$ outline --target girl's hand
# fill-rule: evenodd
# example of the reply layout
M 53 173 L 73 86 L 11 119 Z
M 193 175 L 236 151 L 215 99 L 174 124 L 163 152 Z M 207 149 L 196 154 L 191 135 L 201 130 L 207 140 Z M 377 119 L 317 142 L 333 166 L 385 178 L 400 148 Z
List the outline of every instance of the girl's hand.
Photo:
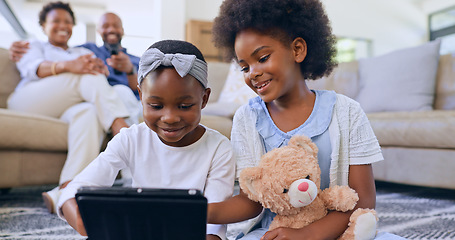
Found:
M 315 232 L 311 231 L 311 228 L 306 227 L 299 229 L 295 229 L 289 228 L 281 227 L 265 233 L 261 240 L 296 240 L 300 239 L 305 240 L 318 240 L 323 238 L 319 238 Z

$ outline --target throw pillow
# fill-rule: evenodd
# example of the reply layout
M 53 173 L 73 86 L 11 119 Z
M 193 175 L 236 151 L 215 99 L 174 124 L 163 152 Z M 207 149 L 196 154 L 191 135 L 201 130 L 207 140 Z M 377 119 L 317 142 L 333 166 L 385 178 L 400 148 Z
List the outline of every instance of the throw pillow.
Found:
M 438 65 L 440 44 L 440 40 L 436 40 L 417 47 L 404 49 L 387 54 L 382 56 L 359 60 L 359 72 L 360 86 L 359 93 L 356 99 L 361 105 L 365 112 L 404 111 L 414 111 L 431 110 L 433 105 L 435 90 L 435 82 Z
M 256 93 L 245 84 L 244 77 L 239 65 L 234 61 L 232 61 L 230 67 L 228 75 L 222 90 L 219 97 L 218 102 L 229 103 L 235 103 L 239 105 L 242 105 L 248 102 L 248 99 L 257 96 Z
M 354 99 L 357 96 L 359 88 L 358 65 L 358 61 L 352 61 L 350 62 L 341 62 L 332 72 L 329 76 L 325 76 L 319 79 L 315 80 L 307 80 L 307 85 L 310 89 L 321 90 L 332 90 L 340 94 L 342 94 Z

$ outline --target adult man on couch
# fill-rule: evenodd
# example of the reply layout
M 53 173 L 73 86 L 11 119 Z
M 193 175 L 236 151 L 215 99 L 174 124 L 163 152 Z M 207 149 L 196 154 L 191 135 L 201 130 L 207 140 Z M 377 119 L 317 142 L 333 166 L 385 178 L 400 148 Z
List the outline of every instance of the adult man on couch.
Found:
M 102 15 L 98 24 L 97 31 L 103 39 L 104 44 L 98 47 L 95 43 L 87 43 L 80 45 L 94 52 L 97 57 L 103 60 L 108 67 L 109 73 L 107 77 L 109 84 L 113 86 L 130 112 L 131 118 L 128 123 L 130 125 L 138 122 L 142 110 L 137 89 L 137 72 L 139 61 L 139 57 L 129 54 L 126 49 L 121 46 L 121 41 L 124 34 L 123 26 L 120 17 L 113 13 L 108 12 Z M 10 46 L 9 50 L 10 58 L 14 61 L 19 61 L 24 54 L 28 51 L 28 41 L 16 41 Z

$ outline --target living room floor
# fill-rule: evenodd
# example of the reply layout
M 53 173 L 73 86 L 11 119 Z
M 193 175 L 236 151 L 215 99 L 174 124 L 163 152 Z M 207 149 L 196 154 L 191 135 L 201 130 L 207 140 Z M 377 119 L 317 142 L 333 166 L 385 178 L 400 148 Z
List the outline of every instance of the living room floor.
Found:
M 379 231 L 393 233 L 408 239 L 455 239 L 455 190 L 420 187 L 382 182 L 376 182 L 377 190 L 377 204 L 376 209 L 379 216 Z M 14 188 L 7 193 L 0 193 L 0 239 L 87 239 L 77 234 L 69 225 L 54 214 L 48 214 L 41 197 L 41 192 L 52 189 L 55 185 L 46 185 L 42 186 Z M 228 225 L 228 239 L 233 240 L 247 223 L 243 222 Z

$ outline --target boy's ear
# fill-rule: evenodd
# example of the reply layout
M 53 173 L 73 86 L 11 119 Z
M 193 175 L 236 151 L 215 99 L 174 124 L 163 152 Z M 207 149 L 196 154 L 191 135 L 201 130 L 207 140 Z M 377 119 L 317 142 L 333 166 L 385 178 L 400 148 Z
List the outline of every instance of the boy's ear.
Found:
M 203 100 L 202 104 L 201 109 L 205 108 L 208 102 L 211 91 L 211 89 L 210 88 L 206 88 L 204 91 Z
M 307 46 L 306 42 L 303 38 L 299 37 L 298 37 L 292 42 L 291 47 L 293 51 L 295 60 L 298 63 L 302 63 L 305 58 L 307 54 Z

